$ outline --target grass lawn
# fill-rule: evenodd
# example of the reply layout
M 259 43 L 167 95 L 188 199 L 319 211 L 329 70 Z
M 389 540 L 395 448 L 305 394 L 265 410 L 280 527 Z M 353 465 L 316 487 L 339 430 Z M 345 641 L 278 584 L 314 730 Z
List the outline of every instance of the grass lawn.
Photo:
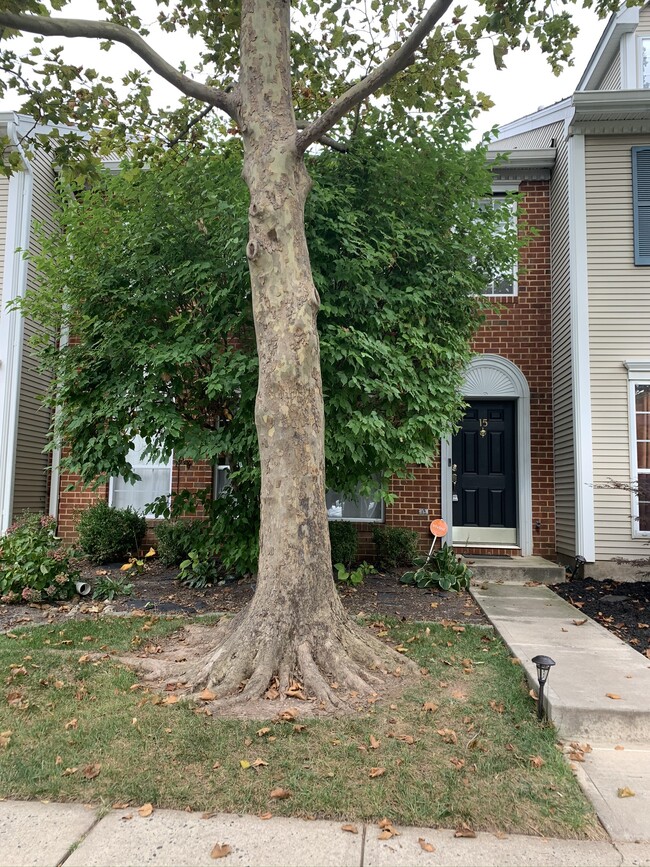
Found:
M 190 703 L 160 704 L 160 696 L 135 688 L 137 677 L 109 654 L 157 642 L 181 625 L 180 619 L 112 618 L 41 627 L 0 636 L 0 672 L 4 688 L 0 706 L 0 797 L 37 798 L 110 805 L 152 803 L 158 807 L 372 821 L 386 816 L 396 823 L 453 827 L 466 823 L 476 830 L 570 837 L 603 837 L 600 826 L 558 748 L 553 729 L 539 724 L 520 667 L 513 663 L 501 641 L 486 629 L 466 626 L 462 632 L 437 624 L 383 622 L 373 627 L 430 672 L 392 704 L 375 703 L 358 715 L 290 722 L 217 720 Z M 269 797 L 276 787 L 291 792 L 282 800 Z M 86 659 L 89 650 L 108 654 L 98 662 Z

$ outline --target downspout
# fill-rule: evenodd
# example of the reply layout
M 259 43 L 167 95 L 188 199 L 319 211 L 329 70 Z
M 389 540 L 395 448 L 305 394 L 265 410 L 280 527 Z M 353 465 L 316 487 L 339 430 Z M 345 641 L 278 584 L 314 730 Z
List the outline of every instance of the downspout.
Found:
M 13 516 L 13 501 L 17 442 L 24 326 L 22 315 L 16 311 L 9 311 L 5 308 L 9 302 L 24 296 L 26 290 L 28 265 L 21 251 L 28 249 L 30 240 L 33 173 L 19 140 L 19 125 L 15 117 L 7 123 L 7 135 L 11 144 L 21 154 L 23 166 L 21 170 L 13 173 L 10 178 L 7 211 L 7 232 L 4 263 L 4 275 L 2 291 L 2 308 L 0 312 L 0 534 L 11 524 Z
M 62 451 L 60 443 L 55 440 L 54 446 L 52 450 L 52 458 L 50 471 L 49 514 L 56 520 L 58 526 L 59 505 L 60 471 L 61 457 Z M 59 347 L 60 352 L 68 345 L 69 329 L 65 325 L 61 331 Z M 54 410 L 52 429 L 54 433 L 56 430 L 56 420 L 60 410 L 58 403 Z

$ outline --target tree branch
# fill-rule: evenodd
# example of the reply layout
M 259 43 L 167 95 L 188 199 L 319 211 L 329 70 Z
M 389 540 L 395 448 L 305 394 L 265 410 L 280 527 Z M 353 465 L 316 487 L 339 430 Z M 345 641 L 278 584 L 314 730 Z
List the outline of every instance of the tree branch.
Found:
M 48 36 L 77 37 L 107 40 L 124 44 L 148 64 L 150 68 L 187 96 L 209 104 L 222 110 L 234 118 L 236 111 L 234 98 L 228 93 L 193 80 L 180 72 L 160 55 L 136 32 L 122 25 L 106 21 L 61 18 L 39 15 L 16 14 L 0 10 L 0 27 Z
M 309 145 L 318 140 L 347 113 L 390 80 L 394 75 L 406 68 L 414 61 L 417 49 L 452 4 L 453 0 L 435 0 L 423 18 L 414 28 L 402 45 L 366 76 L 350 88 L 316 120 L 297 136 L 297 147 L 303 153 Z
M 341 153 L 347 153 L 349 150 L 349 145 L 345 142 L 339 141 L 327 135 L 322 135 L 316 140 L 321 144 Z M 296 126 L 298 130 L 302 130 L 307 129 L 310 125 L 308 121 L 297 121 Z

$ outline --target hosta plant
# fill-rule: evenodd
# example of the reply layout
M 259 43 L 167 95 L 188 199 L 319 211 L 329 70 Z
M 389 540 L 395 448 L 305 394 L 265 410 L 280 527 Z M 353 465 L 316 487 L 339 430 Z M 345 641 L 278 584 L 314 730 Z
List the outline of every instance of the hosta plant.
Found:
M 25 513 L 17 522 L 10 526 L 0 540 L 0 601 L 6 603 L 51 601 L 69 598 L 74 592 L 79 573 L 69 552 L 55 533 L 56 523 L 54 517 Z
M 451 546 L 445 544 L 429 556 L 415 558 L 413 562 L 418 568 L 414 571 L 405 572 L 400 579 L 401 583 L 408 584 L 413 584 L 421 588 L 426 588 L 437 586 L 446 591 L 458 591 L 465 590 L 469 587 L 472 575 L 471 571 L 454 552 Z

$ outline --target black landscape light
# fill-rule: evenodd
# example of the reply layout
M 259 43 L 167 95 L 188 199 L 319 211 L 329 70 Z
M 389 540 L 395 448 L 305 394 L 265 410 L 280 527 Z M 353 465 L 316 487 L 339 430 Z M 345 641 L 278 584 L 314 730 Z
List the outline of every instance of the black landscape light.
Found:
M 538 719 L 542 720 L 544 715 L 543 702 L 544 688 L 549 674 L 550 668 L 556 664 L 552 658 L 544 655 L 537 655 L 530 660 L 537 665 L 537 675 L 539 686 L 538 694 L 537 711 Z

